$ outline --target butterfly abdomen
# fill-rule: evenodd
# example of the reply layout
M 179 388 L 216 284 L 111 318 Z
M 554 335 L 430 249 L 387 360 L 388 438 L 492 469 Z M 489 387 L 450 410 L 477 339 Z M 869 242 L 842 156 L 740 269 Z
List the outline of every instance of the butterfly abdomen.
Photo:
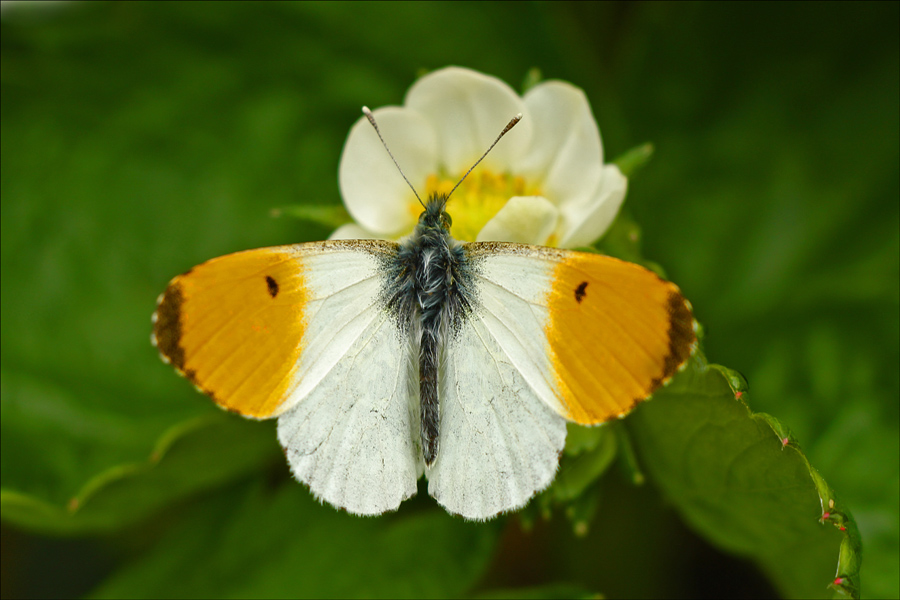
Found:
M 461 245 L 449 235 L 449 218 L 444 210 L 447 198 L 431 197 L 412 236 L 400 246 L 388 292 L 388 305 L 394 314 L 406 320 L 400 328 L 409 335 L 418 360 L 420 415 L 420 442 L 425 463 L 431 466 L 437 455 L 440 419 L 439 402 L 439 370 L 441 353 L 446 336 L 471 307 L 472 296 L 468 291 L 466 257 Z

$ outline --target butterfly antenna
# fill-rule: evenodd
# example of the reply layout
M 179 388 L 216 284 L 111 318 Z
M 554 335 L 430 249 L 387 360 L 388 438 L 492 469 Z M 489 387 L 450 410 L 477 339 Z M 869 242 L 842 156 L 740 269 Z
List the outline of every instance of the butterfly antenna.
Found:
M 379 128 L 371 111 L 368 107 L 363 106 L 362 111 L 375 130 L 385 149 L 391 158 L 403 178 L 409 186 L 420 203 L 423 207 L 425 206 L 415 189 L 402 170 L 383 138 Z
M 500 133 L 492 144 L 485 152 L 462 177 L 447 195 L 448 199 L 452 194 L 472 171 L 488 154 L 506 133 L 508 133 L 522 118 L 522 114 L 520 112 L 512 118 Z

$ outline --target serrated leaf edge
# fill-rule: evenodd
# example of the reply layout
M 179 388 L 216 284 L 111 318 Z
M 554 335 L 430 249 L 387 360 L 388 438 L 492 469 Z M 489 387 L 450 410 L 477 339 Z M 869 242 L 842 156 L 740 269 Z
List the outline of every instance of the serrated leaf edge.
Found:
M 749 391 L 745 378 L 738 372 L 719 365 L 711 364 L 709 368 L 718 371 L 724 378 L 732 390 L 735 400 L 744 405 L 753 420 L 765 422 L 780 441 L 783 451 L 795 451 L 805 464 L 818 493 L 822 513 L 819 519 L 820 524 L 830 523 L 841 531 L 843 536 L 834 580 L 827 586 L 833 589 L 838 597 L 860 598 L 860 584 L 859 573 L 861 561 L 861 539 L 857 525 L 849 510 L 837 500 L 835 492 L 811 464 L 790 429 L 773 416 L 766 413 L 756 413 L 752 411 L 746 401 Z

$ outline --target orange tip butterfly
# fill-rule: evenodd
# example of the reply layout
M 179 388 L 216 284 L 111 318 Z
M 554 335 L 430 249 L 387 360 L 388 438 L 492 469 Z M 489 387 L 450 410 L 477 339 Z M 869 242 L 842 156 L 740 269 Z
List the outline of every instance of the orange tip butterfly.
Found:
M 417 479 L 427 476 L 429 493 L 449 512 L 480 521 L 521 507 L 552 482 L 566 438 L 566 421 L 593 426 L 624 415 L 672 377 L 696 349 L 696 326 L 689 303 L 675 285 L 640 266 L 602 255 L 511 243 L 461 243 L 449 235 L 448 195 L 428 198 L 413 234 L 406 241 L 358 240 L 315 242 L 245 251 L 213 259 L 174 278 L 160 297 L 153 318 L 153 343 L 166 361 L 221 407 L 255 419 L 278 418 L 277 434 L 294 475 L 319 499 L 357 515 L 375 515 L 394 510 L 417 491 Z M 519 120 L 515 117 L 495 142 Z M 363 111 L 378 131 L 370 111 Z

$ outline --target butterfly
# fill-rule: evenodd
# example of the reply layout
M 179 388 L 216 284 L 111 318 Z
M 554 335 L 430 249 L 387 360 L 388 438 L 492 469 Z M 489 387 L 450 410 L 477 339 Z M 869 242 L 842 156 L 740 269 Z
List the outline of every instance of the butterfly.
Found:
M 254 419 L 278 418 L 277 435 L 293 474 L 320 500 L 357 515 L 375 515 L 394 510 L 416 493 L 419 477 L 426 475 L 429 494 L 449 512 L 480 521 L 521 507 L 553 481 L 565 442 L 567 421 L 590 426 L 623 416 L 672 377 L 697 348 L 696 326 L 690 305 L 676 286 L 641 266 L 598 254 L 502 242 L 462 243 L 450 237 L 449 194 L 429 197 L 411 236 L 404 241 L 336 240 L 250 250 L 212 259 L 174 278 L 160 297 L 153 318 L 153 341 L 163 359 L 221 407 Z

